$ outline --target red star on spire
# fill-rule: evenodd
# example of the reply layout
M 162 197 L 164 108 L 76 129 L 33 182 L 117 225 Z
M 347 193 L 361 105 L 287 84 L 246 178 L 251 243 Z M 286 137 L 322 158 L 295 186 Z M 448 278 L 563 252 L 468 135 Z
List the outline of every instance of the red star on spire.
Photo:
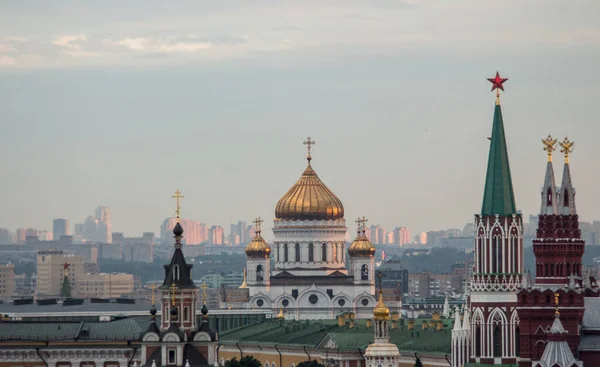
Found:
M 499 74 L 499 72 L 497 72 L 495 77 L 493 78 L 488 78 L 487 80 L 491 82 L 493 85 L 491 91 L 494 91 L 495 89 L 499 89 L 503 91 L 504 91 L 503 84 L 504 82 L 508 80 L 508 78 L 501 78 Z
M 63 267 L 66 271 L 69 267 L 69 265 L 66 261 L 63 265 Z

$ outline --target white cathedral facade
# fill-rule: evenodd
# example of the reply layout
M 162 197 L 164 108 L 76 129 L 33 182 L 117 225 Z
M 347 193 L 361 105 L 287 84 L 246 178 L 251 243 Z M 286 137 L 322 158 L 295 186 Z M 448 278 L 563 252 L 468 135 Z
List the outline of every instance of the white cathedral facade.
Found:
M 307 167 L 300 178 L 279 201 L 276 207 L 274 225 L 274 242 L 270 247 L 262 237 L 259 228 L 253 241 L 246 247 L 247 261 L 247 286 L 249 290 L 248 308 L 259 309 L 271 309 L 274 315 L 283 312 L 286 319 L 331 319 L 344 312 L 354 312 L 356 318 L 370 318 L 377 301 L 375 297 L 375 265 L 374 260 L 375 248 L 365 236 L 360 223 L 358 236 L 348 248 L 349 260 L 348 268 L 346 262 L 346 226 L 343 204 L 333 192 L 323 184 L 311 166 L 310 145 L 315 143 L 308 138 L 309 151 Z

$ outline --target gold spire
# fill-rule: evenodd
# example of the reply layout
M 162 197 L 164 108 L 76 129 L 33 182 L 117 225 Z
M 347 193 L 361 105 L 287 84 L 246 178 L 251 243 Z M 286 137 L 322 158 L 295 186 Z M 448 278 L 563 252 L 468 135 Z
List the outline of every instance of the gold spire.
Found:
M 237 288 L 242 289 L 247 289 L 248 287 L 246 281 L 246 276 L 247 278 L 246 272 L 246 268 L 244 268 L 243 273 L 243 281 L 242 285 Z
M 565 164 L 569 164 L 569 154 L 573 151 L 574 147 L 574 142 L 569 141 L 569 140 L 566 136 L 564 140 L 564 141 L 560 143 L 559 143 L 562 149 L 561 148 L 561 153 L 563 153 L 565 157 Z
M 357 237 L 351 244 L 348 249 L 349 255 L 355 257 L 373 257 L 376 251 L 375 247 L 373 245 L 365 235 L 365 225 L 367 221 L 366 217 L 363 216 L 361 219 L 360 217 L 355 221 L 357 224 Z
M 156 286 L 153 282 L 151 285 L 151 301 L 152 305 L 155 305 L 155 292 Z
M 555 315 L 557 316 L 561 315 L 560 314 L 558 306 L 559 304 L 559 293 L 555 293 L 554 295 L 555 299 L 555 306 L 556 304 Z
M 497 89 L 496 98 L 496 105 L 500 105 L 500 91 L 501 90 Z
M 303 142 L 303 144 L 307 146 L 307 160 L 309 161 L 309 165 L 312 158 L 311 154 L 312 148 L 312 146 L 316 144 L 317 143 L 313 140 L 312 140 L 310 136 L 308 136 L 306 141 Z
M 180 203 L 180 199 L 185 197 L 183 196 L 182 196 L 180 191 L 178 188 L 175 193 L 176 194 L 171 197 L 175 199 L 176 199 L 176 214 L 177 222 L 179 222 L 180 216 L 180 210 L 181 208 Z
M 205 282 L 204 281 L 202 285 L 203 293 L 203 304 L 206 304 L 207 300 L 207 283 Z
M 276 318 L 280 320 L 284 320 L 285 319 L 285 315 L 282 307 L 281 307 L 279 312 L 276 317 Z
M 375 321 L 376 320 L 388 320 L 390 312 L 388 307 L 385 304 L 383 300 L 382 287 L 382 279 L 383 275 L 381 271 L 376 275 L 379 277 L 380 283 L 379 298 L 373 312 Z
M 557 139 L 552 139 L 552 135 L 551 137 L 550 133 L 546 139 L 542 139 L 542 142 L 544 146 L 544 151 L 547 151 L 548 158 L 548 162 L 552 162 L 552 155 L 554 150 L 556 150 Z
M 177 288 L 176 284 L 173 282 L 169 288 L 171 289 L 171 299 L 172 305 L 175 305 L 175 291 Z

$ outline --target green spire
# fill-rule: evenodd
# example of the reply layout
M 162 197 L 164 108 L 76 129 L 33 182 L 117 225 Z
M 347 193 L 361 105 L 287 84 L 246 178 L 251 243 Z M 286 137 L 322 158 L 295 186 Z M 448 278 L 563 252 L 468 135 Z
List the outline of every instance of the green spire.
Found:
M 65 276 L 63 280 L 63 282 L 61 292 L 61 297 L 66 298 L 70 298 L 71 296 L 71 290 L 70 283 L 68 277 L 69 276 Z
M 495 108 L 488 163 L 485 187 L 481 215 L 493 215 L 508 216 L 516 213 L 516 209 L 508 156 L 505 137 L 501 107 L 497 101 Z

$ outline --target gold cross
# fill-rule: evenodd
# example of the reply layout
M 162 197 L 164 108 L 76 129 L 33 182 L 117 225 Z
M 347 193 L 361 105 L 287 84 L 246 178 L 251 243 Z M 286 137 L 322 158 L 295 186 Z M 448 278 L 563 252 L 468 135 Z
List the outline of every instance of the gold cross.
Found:
M 574 142 L 569 141 L 569 140 L 566 136 L 564 140 L 564 141 L 560 143 L 559 143 L 562 149 L 561 150 L 561 154 L 562 152 L 565 156 L 565 164 L 569 164 L 569 154 L 573 151 L 574 147 Z
M 207 300 L 207 283 L 205 282 L 204 281 L 202 285 L 203 293 L 203 304 L 206 304 Z
M 253 221 L 253 222 L 255 225 L 255 231 L 256 233 L 260 233 L 261 231 L 261 225 L 263 222 L 263 221 L 260 216 Z
M 170 288 L 172 292 L 171 297 L 172 305 L 175 305 L 175 290 L 177 289 L 177 285 L 173 282 L 169 288 Z
M 180 214 L 180 210 L 181 208 L 180 203 L 180 199 L 185 197 L 183 196 L 182 196 L 180 191 L 178 188 L 177 191 L 174 193 L 176 194 L 171 197 L 175 199 L 176 199 L 176 216 L 179 222 Z
M 542 139 L 542 142 L 544 146 L 544 150 L 547 151 L 548 157 L 548 162 L 552 162 L 552 152 L 556 149 L 557 139 L 552 139 L 550 133 L 546 139 Z
M 555 300 L 556 308 L 555 313 L 556 315 L 560 315 L 559 308 L 558 309 L 559 301 L 559 297 L 560 297 L 559 293 L 555 293 L 554 296 L 555 296 Z
M 152 305 L 155 305 L 155 290 L 156 286 L 153 282 L 151 285 L 151 297 Z
M 355 222 L 357 224 L 358 232 L 362 231 L 361 230 L 362 219 L 359 216 Z
M 310 136 L 308 136 L 306 141 L 303 142 L 303 144 L 307 146 L 307 159 L 310 160 L 313 158 L 311 156 L 312 146 L 316 144 L 317 143 L 313 140 L 312 140 Z
M 363 231 L 365 231 L 368 220 L 364 215 L 362 218 L 362 223 Z

